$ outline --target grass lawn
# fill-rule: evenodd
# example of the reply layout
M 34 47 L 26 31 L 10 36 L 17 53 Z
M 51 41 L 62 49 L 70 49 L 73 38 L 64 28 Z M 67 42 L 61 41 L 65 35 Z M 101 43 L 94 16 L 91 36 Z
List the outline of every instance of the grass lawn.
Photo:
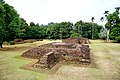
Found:
M 30 60 L 22 59 L 24 58 L 20 59 L 16 57 L 20 55 L 23 53 L 23 52 L 33 47 L 43 44 L 51 42 L 54 42 L 51 40 L 52 41 L 48 40 L 43 40 L 45 41 L 40 41 L 32 43 L 19 44 L 15 45 L 4 45 L 4 48 L 2 49 L 0 49 L 0 80 L 43 80 L 47 78 L 47 75 L 42 73 L 39 73 L 32 71 L 20 69 L 20 67 L 25 65 L 31 62 Z M 61 40 L 57 40 L 55 41 L 59 41 Z
M 11 45 L 12 46 L 6 45 L 5 44 L 3 49 L 0 49 L 0 80 L 120 80 L 120 44 L 118 43 L 104 43 L 104 41 L 98 40 L 91 40 L 92 45 L 90 43 L 92 63 L 95 65 L 92 68 L 91 66 L 85 67 L 81 67 L 69 66 L 65 65 L 59 68 L 59 70 L 53 75 L 37 72 L 32 71 L 28 70 L 21 69 L 20 67 L 21 67 L 33 61 L 26 59 L 22 58 L 18 58 L 15 56 L 18 56 L 22 54 L 25 51 L 33 47 L 37 46 L 41 44 L 52 42 L 54 41 L 44 40 L 45 41 L 40 41 L 32 43 L 27 43 L 23 44 Z M 59 41 L 61 40 L 56 40 Z

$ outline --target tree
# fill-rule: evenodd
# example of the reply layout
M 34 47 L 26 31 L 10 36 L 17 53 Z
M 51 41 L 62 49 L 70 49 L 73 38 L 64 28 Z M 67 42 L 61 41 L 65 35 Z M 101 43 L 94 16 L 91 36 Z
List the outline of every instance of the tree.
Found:
M 93 23 L 95 19 L 96 18 L 92 17 L 91 20 L 92 21 L 91 32 L 92 40 L 93 38 Z
M 60 30 L 60 35 L 62 36 L 61 39 L 64 38 L 69 38 L 71 35 L 71 33 L 73 25 L 71 22 L 61 22 L 60 24 L 59 22 Z
M 60 32 L 60 27 L 58 23 L 54 23 L 52 22 L 47 25 L 48 26 L 46 30 L 47 37 L 50 39 L 55 39 L 59 38 L 60 33 L 59 30 Z
M 71 31 L 71 36 L 69 37 L 73 37 L 76 38 L 80 37 L 78 33 L 76 33 L 73 31 Z
M 92 37 L 92 33 L 91 35 L 92 32 L 91 27 L 92 27 L 94 31 L 93 32 L 93 39 L 98 39 L 99 38 L 99 34 L 102 27 L 100 26 L 96 23 L 91 23 L 79 21 L 75 23 L 72 31 L 71 32 L 71 37 L 74 36 L 72 37 L 76 36 L 75 37 L 80 37 L 81 34 L 82 36 L 83 37 L 91 39 Z M 91 26 L 91 24 L 92 24 L 92 25 Z M 94 26 L 93 27 L 93 25 L 94 25 Z M 78 36 L 78 35 L 79 35 L 80 36 Z
M 97 23 L 93 23 L 94 27 L 93 25 L 93 39 L 99 39 L 99 34 L 103 26 L 98 25 Z
M 91 21 L 94 22 L 95 18 L 93 17 L 92 16 Z
M 81 36 L 82 38 L 82 29 L 84 25 L 83 21 L 81 20 L 77 22 L 76 22 L 74 26 L 75 30 L 74 28 L 76 34 L 77 33 L 78 33 L 80 38 Z
M 17 36 L 19 32 L 20 20 L 19 15 L 18 15 L 16 10 L 11 6 L 10 5 L 0 1 L 0 46 L 2 49 L 2 45 L 4 41 L 8 41 L 12 40 L 17 37 Z
M 45 25 L 40 25 L 42 33 L 41 36 L 42 34 L 42 39 L 46 39 L 48 35 L 46 33 L 47 27 L 49 26 Z
M 116 7 L 115 6 L 116 12 L 119 12 L 120 8 L 120 7 Z
M 110 41 L 109 37 L 110 31 L 110 27 L 111 27 L 109 22 L 107 22 L 105 25 L 105 27 L 107 31 L 107 39 L 106 37 L 108 43 Z M 109 11 L 108 10 L 104 12 L 106 19 L 109 20 L 107 19 L 108 17 Z
M 20 31 L 18 37 L 18 38 L 27 39 L 28 35 L 27 37 L 27 30 L 29 27 L 27 23 L 26 24 L 26 19 L 25 21 L 22 17 L 20 20 Z
M 104 21 L 104 17 L 102 17 L 100 19 L 102 23 Z
M 120 41 L 120 17 L 119 16 L 120 12 L 119 14 L 120 7 L 116 7 L 116 9 L 115 7 L 116 11 L 108 15 L 107 19 L 110 26 L 110 38 L 111 38 L 118 41 L 119 43 Z
M 73 24 L 69 22 L 53 23 L 54 22 L 50 23 L 46 26 L 48 26 L 46 31 L 46 35 L 47 34 L 49 39 L 58 39 L 59 38 L 60 39 L 65 38 L 69 38 L 71 34 Z
M 0 4 L 5 4 L 5 1 L 4 0 L 0 0 Z
M 0 46 L 2 49 L 3 39 L 5 35 L 4 32 L 5 34 L 5 28 L 4 30 L 5 24 L 5 10 L 3 6 L 2 2 L 0 2 Z
M 104 19 L 104 17 L 101 17 L 100 19 L 102 23 L 102 27 L 103 26 L 101 30 L 100 31 L 99 37 L 102 39 L 106 39 L 106 36 L 107 32 L 105 27 L 103 23 Z
M 31 27 L 36 25 L 35 24 L 34 22 L 30 22 L 30 25 Z
M 104 12 L 105 16 L 106 18 L 109 13 L 109 11 L 107 10 Z
M 85 21 L 83 25 L 84 25 L 82 28 L 82 37 L 88 38 L 91 39 L 91 25 L 92 27 L 91 23 L 86 22 Z
M 104 13 L 107 21 L 105 25 L 105 26 L 107 30 L 107 41 L 111 40 L 109 38 L 119 41 L 120 41 L 120 15 L 119 17 L 120 12 L 119 14 L 120 7 L 116 7 L 115 10 L 116 8 L 115 12 L 108 14 L 109 11 L 107 11 Z

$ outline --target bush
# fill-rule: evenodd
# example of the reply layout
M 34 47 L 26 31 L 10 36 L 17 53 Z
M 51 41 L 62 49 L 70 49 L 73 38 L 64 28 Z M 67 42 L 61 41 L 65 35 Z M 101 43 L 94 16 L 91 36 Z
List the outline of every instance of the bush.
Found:
M 99 38 L 105 40 L 106 40 L 107 35 L 105 34 L 107 34 L 105 29 L 104 28 L 102 29 L 101 30 L 99 34 Z
M 120 42 L 120 36 L 118 37 L 114 38 L 119 42 Z
M 70 37 L 72 37 L 77 38 L 81 36 L 77 33 L 72 33 Z
M 4 41 L 3 44 L 7 45 L 10 44 L 6 41 Z
M 10 41 L 9 44 L 11 45 L 15 45 L 15 42 L 14 41 Z

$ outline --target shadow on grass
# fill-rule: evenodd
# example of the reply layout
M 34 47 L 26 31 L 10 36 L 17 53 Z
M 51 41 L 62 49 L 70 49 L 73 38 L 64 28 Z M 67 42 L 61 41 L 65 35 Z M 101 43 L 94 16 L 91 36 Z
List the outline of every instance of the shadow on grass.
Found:
M 95 60 L 93 54 L 91 54 L 91 56 L 90 63 L 77 63 L 71 62 L 61 61 L 59 62 L 54 66 L 50 69 L 46 69 L 33 67 L 33 65 L 39 60 L 35 59 L 24 58 L 19 55 L 18 55 L 12 58 L 19 59 L 28 60 L 32 61 L 32 62 L 25 65 L 19 68 L 21 69 L 34 71 L 39 73 L 43 73 L 51 75 L 54 75 L 60 68 L 61 67 L 64 65 L 65 66 L 69 66 L 80 67 L 93 68 L 98 68 L 97 63 L 96 65 Z
M 94 53 L 93 51 L 90 55 L 90 61 L 91 65 L 90 63 L 90 68 L 94 68 L 99 69 L 99 67 L 97 63 L 96 62 L 94 54 L 92 53 Z

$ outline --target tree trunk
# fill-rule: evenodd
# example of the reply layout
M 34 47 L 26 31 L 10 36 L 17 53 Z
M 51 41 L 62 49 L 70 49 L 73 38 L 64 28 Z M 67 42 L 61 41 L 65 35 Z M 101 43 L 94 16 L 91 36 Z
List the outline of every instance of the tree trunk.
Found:
M 82 36 L 82 25 L 81 27 L 81 38 Z
M 92 22 L 91 29 L 91 39 L 93 39 L 93 24 Z
M 109 35 L 110 30 L 108 28 L 107 33 L 107 42 L 110 42 Z
M 2 43 L 3 45 L 3 41 L 0 41 L 0 48 L 3 48 Z
M 2 48 L 2 43 L 0 43 L 0 48 Z

